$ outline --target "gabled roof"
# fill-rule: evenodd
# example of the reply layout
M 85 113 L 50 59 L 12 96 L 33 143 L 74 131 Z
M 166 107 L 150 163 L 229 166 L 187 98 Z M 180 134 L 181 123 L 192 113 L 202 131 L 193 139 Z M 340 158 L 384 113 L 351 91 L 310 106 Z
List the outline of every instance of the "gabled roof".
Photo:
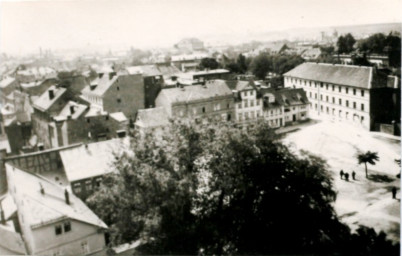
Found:
M 110 117 L 119 122 L 124 122 L 128 120 L 126 116 L 125 116 L 123 112 L 116 112 L 114 113 L 110 113 Z
M 224 80 L 209 80 L 203 85 L 196 85 L 186 86 L 182 88 L 174 88 L 164 89 L 159 93 L 166 97 L 170 104 L 181 102 L 188 102 L 212 98 L 216 97 L 223 96 L 233 95 L 232 91 L 231 91 Z
M 93 85 L 95 81 L 96 81 L 97 85 L 96 86 L 92 91 L 91 86 L 85 86 L 81 93 L 85 94 L 86 93 L 95 95 L 99 96 L 103 96 L 105 92 L 109 89 L 118 78 L 119 75 L 114 74 L 112 77 L 112 75 L 109 75 L 114 73 L 104 73 L 101 78 L 98 78 L 98 80 L 91 81 L 91 85 Z
M 20 208 L 29 213 L 24 215 L 25 222 L 33 229 L 66 219 L 72 219 L 92 225 L 104 228 L 107 228 L 106 224 L 93 213 L 80 199 L 70 192 L 69 193 L 70 204 L 67 204 L 65 200 L 65 188 L 60 186 L 45 178 L 39 175 L 20 170 L 20 169 L 9 164 L 6 164 L 6 168 L 8 175 L 12 175 L 14 183 L 18 184 L 17 191 L 13 196 L 21 197 L 17 200 L 23 200 L 23 204 Z M 41 187 L 43 188 L 44 194 L 41 193 Z M 77 161 L 78 159 L 73 160 Z
M 27 253 L 24 243 L 20 234 L 16 232 L 12 231 L 1 225 L 0 226 L 0 254 L 5 253 L 13 252 L 13 254 L 18 255 L 26 255 Z
M 68 180 L 71 182 L 97 176 L 104 175 L 113 171 L 112 164 L 115 159 L 114 153 L 119 153 L 125 146 L 126 141 L 123 139 L 113 139 L 99 142 L 91 143 L 72 148 L 65 149 L 60 151 L 60 155 L 63 163 L 65 172 Z
M 56 118 L 55 116 L 55 119 L 59 118 L 60 120 L 61 118 L 66 119 L 69 115 L 72 119 L 76 119 L 78 118 L 84 113 L 87 108 L 87 106 L 82 104 L 79 104 L 73 101 L 69 101 L 65 106 L 60 112 Z M 73 108 L 74 112 L 75 113 L 71 113 L 71 108 Z
M 303 63 L 283 75 L 286 76 L 328 83 L 369 89 L 373 86 L 371 84 L 372 72 L 372 67 L 364 67 L 348 65 L 339 65 L 319 63 Z
M 264 102 L 264 107 L 267 108 L 275 107 L 280 106 L 284 106 L 284 107 L 301 105 L 308 104 L 309 102 L 306 94 L 304 90 L 300 88 L 295 89 L 291 88 L 278 89 L 268 88 L 266 89 L 261 89 L 261 93 L 263 97 L 268 94 L 272 94 L 275 98 L 275 102 L 272 103 Z
M 164 107 L 158 107 L 156 108 L 144 109 L 138 110 L 137 119 L 135 123 L 138 126 L 145 128 L 164 126 L 168 125 L 169 124 L 169 120 L 168 115 Z
M 35 101 L 32 106 L 42 111 L 46 111 L 63 95 L 66 91 L 66 89 L 62 87 L 58 87 L 52 86 L 47 90 L 37 99 Z M 53 99 L 50 99 L 49 95 L 49 91 L 53 89 L 54 95 Z

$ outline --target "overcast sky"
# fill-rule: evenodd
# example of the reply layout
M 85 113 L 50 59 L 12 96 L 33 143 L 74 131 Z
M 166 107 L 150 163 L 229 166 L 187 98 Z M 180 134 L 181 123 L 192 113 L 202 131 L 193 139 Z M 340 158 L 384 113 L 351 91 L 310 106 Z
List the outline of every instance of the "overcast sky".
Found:
M 134 0 L 92 1 L 88 0 L 70 1 L 29 1 L 21 2 L 0 0 L 0 51 L 16 53 L 38 50 L 40 46 L 44 48 L 71 48 L 92 45 L 108 45 L 112 46 L 129 45 L 136 47 L 169 46 L 183 37 L 212 35 L 222 33 L 244 34 L 246 32 L 255 32 L 277 30 L 298 27 L 314 27 L 397 22 L 401 22 L 402 16 L 402 0 L 196 0 Z

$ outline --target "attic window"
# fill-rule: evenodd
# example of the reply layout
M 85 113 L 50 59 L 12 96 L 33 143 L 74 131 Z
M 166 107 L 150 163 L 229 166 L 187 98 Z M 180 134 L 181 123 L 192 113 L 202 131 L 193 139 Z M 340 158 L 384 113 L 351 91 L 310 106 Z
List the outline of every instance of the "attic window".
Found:
M 119 90 L 119 86 L 118 85 L 116 89 L 117 89 L 118 92 Z
M 71 222 L 70 221 L 66 221 L 65 223 L 64 221 L 64 231 L 65 233 L 71 231 Z
M 119 97 L 117 100 L 118 103 L 121 103 L 121 99 Z

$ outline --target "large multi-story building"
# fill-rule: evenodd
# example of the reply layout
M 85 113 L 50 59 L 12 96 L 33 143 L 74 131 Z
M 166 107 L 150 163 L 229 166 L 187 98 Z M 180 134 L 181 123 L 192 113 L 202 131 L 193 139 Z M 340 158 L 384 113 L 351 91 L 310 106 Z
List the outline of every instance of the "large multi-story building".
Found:
M 219 120 L 230 121 L 234 119 L 234 98 L 232 92 L 223 80 L 213 80 L 205 82 L 205 84 L 188 86 L 180 88 L 175 88 L 163 89 L 159 94 L 155 101 L 157 107 L 164 107 L 170 117 L 187 118 L 197 121 L 205 120 L 209 119 L 218 121 Z
M 106 255 L 106 249 L 105 233 L 107 227 L 81 200 L 71 193 L 69 189 L 58 185 L 37 174 L 25 172 L 14 166 L 6 164 L 8 189 L 17 207 L 18 220 L 20 227 L 22 236 L 29 255 Z
M 284 74 L 284 79 L 285 87 L 292 88 L 301 88 L 305 90 L 308 98 L 311 103 L 311 108 L 314 114 L 331 118 L 331 119 L 351 122 L 360 125 L 368 130 L 373 129 L 375 123 L 390 123 L 396 118 L 398 111 L 397 104 L 395 100 L 397 88 L 393 88 L 387 87 L 387 83 L 388 77 L 377 70 L 373 67 L 366 67 L 317 63 L 304 63 Z
M 245 126 L 256 121 L 257 119 L 262 118 L 263 114 L 263 104 L 261 96 L 260 98 L 256 87 L 255 87 L 253 82 L 245 81 L 234 80 L 232 81 L 226 81 L 227 85 L 231 88 L 234 95 L 235 101 L 235 119 L 238 124 Z

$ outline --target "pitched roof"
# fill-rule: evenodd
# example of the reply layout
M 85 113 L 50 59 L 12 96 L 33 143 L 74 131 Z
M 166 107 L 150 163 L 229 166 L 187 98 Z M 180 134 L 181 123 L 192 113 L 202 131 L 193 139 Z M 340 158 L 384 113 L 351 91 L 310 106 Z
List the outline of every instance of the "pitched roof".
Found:
M 114 82 L 118 79 L 119 75 L 109 75 L 113 73 L 104 73 L 101 78 L 98 78 L 98 79 L 91 82 L 91 85 L 96 84 L 97 84 L 95 88 L 93 89 L 92 90 L 90 86 L 85 86 L 83 90 L 82 91 L 83 95 L 85 93 L 93 94 L 99 96 L 103 96 L 104 93 L 112 86 Z
M 72 119 L 76 119 L 78 118 L 84 113 L 87 108 L 87 106 L 82 104 L 79 104 L 73 101 L 69 101 L 60 112 L 56 118 L 55 116 L 56 121 L 58 119 L 66 119 L 69 115 Z M 71 108 L 73 108 L 74 112 L 75 113 L 71 113 Z
M 33 229 L 65 219 L 72 219 L 103 228 L 107 228 L 106 224 L 93 213 L 80 199 L 70 192 L 69 194 L 70 204 L 65 203 L 65 188 L 56 184 L 49 180 L 39 175 L 23 171 L 16 167 L 6 164 L 6 169 L 8 174 L 13 176 L 13 181 L 17 184 L 20 189 L 16 188 L 18 193 L 14 193 L 13 196 L 20 196 L 19 200 L 23 200 L 25 202 L 21 208 L 25 211 L 30 213 L 24 215 L 25 222 Z M 41 193 L 41 185 L 44 190 L 44 194 Z
M 145 109 L 138 110 L 137 119 L 135 123 L 137 125 L 141 127 L 147 128 L 152 127 L 164 126 L 169 124 L 169 120 L 168 115 L 164 107 L 159 107 L 155 108 Z
M 225 80 L 209 80 L 203 85 L 196 85 L 186 86 L 183 88 L 175 88 L 163 89 L 160 94 L 164 95 L 171 104 L 181 102 L 187 102 L 205 99 L 222 96 L 232 95 L 232 92 L 226 84 Z
M 0 226 L 0 254 L 5 253 L 13 252 L 13 254 L 23 255 L 27 254 L 25 246 L 21 236 L 19 233 L 12 231 L 1 225 Z
M 49 109 L 66 91 L 66 89 L 62 87 L 58 87 L 52 86 L 47 90 L 42 94 L 42 95 L 37 98 L 33 104 L 33 108 L 34 107 L 40 110 L 45 111 Z M 54 95 L 53 99 L 50 99 L 49 95 L 49 91 L 53 89 Z
M 267 108 L 280 106 L 284 106 L 284 107 L 301 105 L 308 104 L 309 102 L 306 94 L 304 90 L 300 88 L 295 89 L 291 88 L 278 89 L 268 88 L 266 89 L 261 89 L 260 93 L 264 96 L 263 97 L 267 95 L 268 94 L 272 94 L 275 98 L 275 102 L 271 103 L 267 102 L 264 102 L 264 107 Z
M 143 65 L 139 66 L 135 66 L 127 67 L 126 69 L 127 71 L 130 75 L 135 74 L 141 74 L 146 77 L 151 76 L 158 76 L 162 75 L 161 73 L 155 65 Z
M 127 121 L 127 117 L 125 116 L 123 112 L 114 112 L 116 113 L 111 113 L 110 116 L 112 118 L 119 122 L 123 122 Z
M 288 72 L 283 75 L 302 79 L 311 80 L 328 83 L 344 85 L 362 88 L 371 88 L 372 67 L 364 67 L 348 65 L 339 65 L 319 63 L 303 63 Z
M 60 155 L 62 160 L 67 178 L 70 182 L 107 174 L 113 171 L 112 164 L 115 159 L 114 153 L 122 152 L 120 150 L 124 149 L 126 141 L 123 139 L 113 139 L 99 142 L 91 143 L 72 148 L 65 149 L 60 151 Z
M 15 81 L 16 79 L 12 77 L 6 77 L 6 78 L 0 81 L 0 88 L 4 88 L 6 87 Z

